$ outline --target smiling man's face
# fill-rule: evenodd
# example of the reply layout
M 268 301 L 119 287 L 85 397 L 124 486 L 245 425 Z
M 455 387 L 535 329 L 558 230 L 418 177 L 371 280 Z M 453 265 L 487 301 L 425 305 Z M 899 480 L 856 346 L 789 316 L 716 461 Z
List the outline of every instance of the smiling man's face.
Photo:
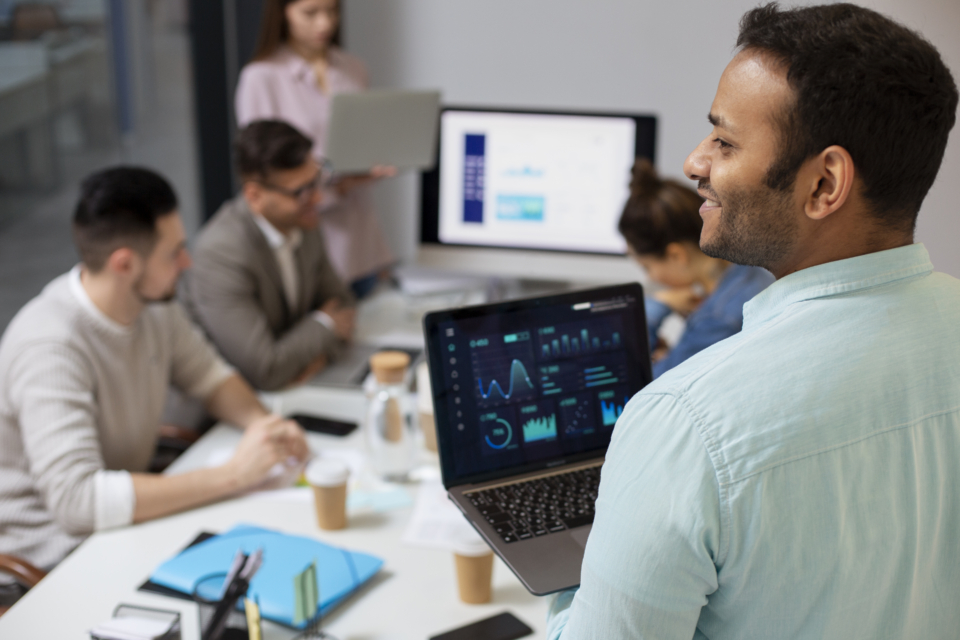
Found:
M 687 177 L 698 181 L 698 191 L 706 200 L 700 210 L 704 222 L 699 247 L 708 255 L 740 264 L 766 267 L 772 271 L 787 258 L 797 243 L 798 225 L 802 207 L 792 188 L 785 191 L 775 190 L 764 184 L 767 172 L 777 159 L 780 145 L 780 130 L 776 120 L 794 97 L 784 72 L 766 56 L 755 51 L 743 51 L 734 58 L 724 71 L 709 115 L 713 130 L 686 159 L 684 169 Z

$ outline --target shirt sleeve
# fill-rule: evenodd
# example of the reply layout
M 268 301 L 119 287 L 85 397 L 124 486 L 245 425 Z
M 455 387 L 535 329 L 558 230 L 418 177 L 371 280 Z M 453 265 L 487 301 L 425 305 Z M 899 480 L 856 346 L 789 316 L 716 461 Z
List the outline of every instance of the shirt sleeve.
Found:
M 26 347 L 11 363 L 7 379 L 13 381 L 8 396 L 17 400 L 16 408 L 24 450 L 30 474 L 47 510 L 58 525 L 71 535 L 84 535 L 94 532 L 97 522 L 97 474 L 105 469 L 97 427 L 98 411 L 93 373 L 84 357 L 69 347 L 58 344 L 45 344 Z M 107 489 L 99 494 L 104 505 L 112 500 L 113 491 Z M 104 512 L 112 507 L 103 506 Z
M 193 323 L 188 319 L 182 306 L 175 302 L 170 305 L 170 319 L 173 338 L 173 350 L 171 366 L 171 381 L 175 387 L 192 397 L 204 400 L 212 393 L 229 377 L 235 372 L 227 365 Z
M 94 475 L 94 508 L 95 514 L 94 529 L 98 531 L 132 524 L 136 500 L 136 496 L 131 474 L 126 471 L 99 470 Z
M 721 512 L 720 491 L 715 469 L 700 437 L 695 420 L 680 400 L 667 394 L 640 394 L 633 399 L 618 422 L 602 471 L 595 521 L 587 543 L 578 591 L 564 593 L 554 598 L 548 618 L 548 639 L 576 640 L 581 638 L 660 639 L 693 639 L 701 610 L 718 586 L 717 559 L 721 552 Z

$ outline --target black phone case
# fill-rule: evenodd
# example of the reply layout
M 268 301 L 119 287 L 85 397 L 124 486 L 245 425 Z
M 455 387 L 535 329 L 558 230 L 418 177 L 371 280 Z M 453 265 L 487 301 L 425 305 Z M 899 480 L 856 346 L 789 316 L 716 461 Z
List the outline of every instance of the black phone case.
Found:
M 532 634 L 533 630 L 512 614 L 508 612 L 502 613 L 432 637 L 428 640 L 514 640 Z
M 302 414 L 295 414 L 288 417 L 299 423 L 304 430 L 330 435 L 343 437 L 354 431 L 357 427 L 357 423 L 346 422 L 318 416 L 313 416 Z

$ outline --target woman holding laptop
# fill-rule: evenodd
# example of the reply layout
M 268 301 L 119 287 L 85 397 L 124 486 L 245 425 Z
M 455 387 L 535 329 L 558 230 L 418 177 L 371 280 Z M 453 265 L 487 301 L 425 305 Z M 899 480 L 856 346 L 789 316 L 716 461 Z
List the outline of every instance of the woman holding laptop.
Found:
M 761 268 L 738 265 L 704 254 L 698 245 L 703 221 L 698 212 L 703 200 L 696 191 L 675 181 L 660 179 L 650 161 L 640 158 L 634 165 L 629 197 L 619 222 L 619 230 L 627 241 L 629 254 L 643 267 L 651 281 L 664 286 L 646 299 L 646 311 L 651 351 L 653 355 L 653 375 L 657 377 L 703 349 L 740 331 L 743 320 L 743 305 L 774 281 L 773 275 Z M 677 313 L 686 319 L 685 331 L 671 349 L 657 336 L 660 326 L 670 313 Z
M 319 160 L 323 159 L 333 94 L 366 90 L 368 83 L 366 68 L 360 60 L 338 48 L 339 0 L 266 0 L 257 47 L 252 60 L 241 72 L 235 96 L 237 124 L 240 128 L 258 119 L 280 119 L 288 122 L 313 140 L 313 155 Z M 388 245 L 373 206 L 369 186 L 375 179 L 396 174 L 391 167 L 376 167 L 369 174 L 342 176 L 324 190 L 321 205 L 321 220 L 330 262 L 359 298 L 370 292 L 395 259 Z

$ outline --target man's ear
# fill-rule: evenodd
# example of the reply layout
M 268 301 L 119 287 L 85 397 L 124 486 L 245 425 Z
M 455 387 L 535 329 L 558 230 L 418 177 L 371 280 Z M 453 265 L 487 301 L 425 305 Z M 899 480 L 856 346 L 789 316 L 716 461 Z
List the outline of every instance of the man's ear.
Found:
M 110 271 L 120 276 L 129 277 L 135 274 L 140 267 L 141 258 L 135 250 L 129 247 L 120 247 L 112 252 L 108 258 L 105 267 Z
M 251 207 L 256 210 L 258 209 L 263 195 L 263 189 L 260 184 L 251 180 L 247 180 L 243 182 L 242 189 L 242 193 L 244 198 Z
M 801 185 L 806 185 L 804 208 L 805 215 L 812 220 L 823 220 L 843 206 L 849 199 L 853 193 L 855 174 L 854 163 L 848 151 L 839 145 L 831 145 L 805 164 L 800 173 L 799 179 Z

